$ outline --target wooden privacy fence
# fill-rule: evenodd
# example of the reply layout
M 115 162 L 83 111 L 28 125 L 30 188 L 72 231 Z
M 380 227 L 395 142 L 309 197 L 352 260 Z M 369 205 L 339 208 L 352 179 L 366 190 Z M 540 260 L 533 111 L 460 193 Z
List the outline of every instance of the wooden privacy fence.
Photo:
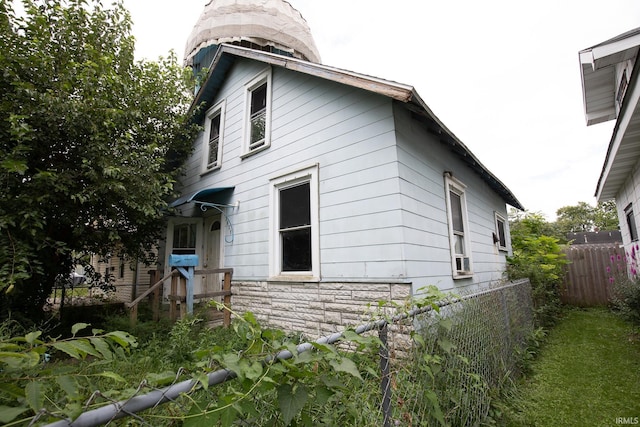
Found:
M 146 291 L 133 301 L 126 304 L 130 311 L 130 319 L 132 326 L 137 322 L 138 310 L 138 306 L 140 302 L 150 297 L 154 322 L 160 320 L 160 310 L 163 286 L 166 281 L 171 279 L 171 285 L 169 294 L 167 297 L 169 301 L 169 314 L 171 321 L 175 321 L 186 314 L 186 280 L 177 270 L 173 270 L 166 276 L 159 280 Z M 201 300 L 223 297 L 223 304 L 228 309 L 220 311 L 225 328 L 231 324 L 231 282 L 233 271 L 231 268 L 222 268 L 220 269 L 195 270 L 194 274 L 203 276 L 220 274 L 224 274 L 224 277 L 221 291 L 217 291 L 194 295 L 194 299 Z
M 561 295 L 562 301 L 567 304 L 584 307 L 603 305 L 607 305 L 612 295 L 613 286 L 611 278 L 618 274 L 626 274 L 625 253 L 623 247 L 617 244 L 606 244 L 590 245 L 571 245 L 565 248 L 564 252 L 568 261 L 563 291 Z

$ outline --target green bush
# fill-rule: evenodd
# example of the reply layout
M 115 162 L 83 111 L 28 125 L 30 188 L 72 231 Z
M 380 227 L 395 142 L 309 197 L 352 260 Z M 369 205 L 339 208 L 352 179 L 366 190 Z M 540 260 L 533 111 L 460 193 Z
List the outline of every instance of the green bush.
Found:
M 613 310 L 619 314 L 625 319 L 637 326 L 640 326 L 640 283 L 636 280 L 627 279 L 629 280 L 620 281 L 615 283 L 611 303 Z
M 94 392 L 98 381 L 109 389 L 126 380 L 115 370 L 109 370 L 105 364 L 124 359 L 137 345 L 135 338 L 123 331 L 105 332 L 96 328 L 88 331 L 89 324 L 83 323 L 74 324 L 71 330 L 71 337 L 66 339 L 52 338 L 44 338 L 42 331 L 25 332 L 15 328 L 9 321 L 0 325 L 0 424 L 23 425 L 31 421 L 30 426 L 48 419 L 48 413 L 55 412 L 59 416 L 74 418 L 83 412 L 87 396 Z
M 532 296 L 536 326 L 548 327 L 553 325 L 557 321 L 561 311 L 561 303 L 560 296 L 564 278 L 564 268 L 567 262 L 558 239 L 544 234 L 546 223 L 541 215 L 528 213 L 523 217 L 511 223 L 511 231 L 513 254 L 508 260 L 507 272 L 510 279 L 528 278 L 532 286 Z
M 611 275 L 609 279 L 613 286 L 612 296 L 610 300 L 611 308 L 623 318 L 636 326 L 640 326 L 640 282 L 638 264 L 638 252 L 640 246 L 636 244 L 632 248 L 630 252 L 622 259 L 611 259 L 612 266 L 607 269 Z

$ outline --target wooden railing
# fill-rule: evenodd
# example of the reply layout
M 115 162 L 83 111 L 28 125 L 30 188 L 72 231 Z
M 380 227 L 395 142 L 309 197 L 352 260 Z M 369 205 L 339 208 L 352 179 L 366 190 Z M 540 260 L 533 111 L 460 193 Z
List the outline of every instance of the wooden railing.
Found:
M 169 314 L 171 321 L 175 322 L 177 319 L 186 315 L 186 279 L 176 270 L 173 271 L 161 279 L 151 286 L 142 294 L 133 301 L 126 304 L 130 311 L 130 321 L 132 326 L 136 325 L 138 314 L 138 306 L 140 302 L 152 295 L 151 304 L 154 321 L 159 321 L 160 317 L 160 310 L 162 291 L 164 283 L 171 278 L 171 286 L 168 298 L 170 303 L 169 310 Z M 231 281 L 233 273 L 233 269 L 229 268 L 221 268 L 219 269 L 195 270 L 194 275 L 224 274 L 223 286 L 221 291 L 212 292 L 194 295 L 194 300 L 199 300 L 218 297 L 223 297 L 223 304 L 226 309 L 223 312 L 222 320 L 225 327 L 229 326 L 231 322 Z

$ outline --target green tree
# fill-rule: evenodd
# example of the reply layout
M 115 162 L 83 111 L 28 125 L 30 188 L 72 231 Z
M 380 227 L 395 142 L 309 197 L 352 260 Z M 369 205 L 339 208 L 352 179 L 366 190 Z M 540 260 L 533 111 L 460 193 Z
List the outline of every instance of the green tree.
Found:
M 120 252 L 145 258 L 164 226 L 162 218 L 182 163 L 190 151 L 196 128 L 189 118 L 191 96 L 185 71 L 172 54 L 155 62 L 135 62 L 131 18 L 120 0 L 105 9 L 99 0 L 22 0 L 24 10 L 17 14 L 11 1 L 0 1 L 0 199 L 0 301 L 5 315 L 8 310 L 31 317 L 38 315 L 57 278 L 69 274 L 73 263 L 73 254 L 86 251 L 101 254 Z
M 559 238 L 554 237 L 555 230 L 552 224 L 548 223 L 542 214 L 525 212 L 517 215 L 513 211 L 510 217 L 510 224 L 513 255 L 509 257 L 507 271 L 510 279 L 528 278 L 531 283 L 536 322 L 540 326 L 546 327 L 552 325 L 557 318 L 561 306 L 560 295 L 564 277 L 564 268 L 566 261 Z
M 601 230 L 616 230 L 618 227 L 618 221 L 615 202 L 611 201 L 597 203 L 595 207 L 585 202 L 579 202 L 577 205 L 561 207 L 556 211 L 557 217 L 556 221 L 558 232 L 564 236 L 568 233 L 573 232 L 585 232 Z
M 594 210 L 594 227 L 598 230 L 615 230 L 619 229 L 619 221 L 615 201 L 611 200 L 603 202 L 599 202 L 596 206 Z
M 556 212 L 557 218 L 557 222 L 562 230 L 566 230 L 568 232 L 580 232 L 593 231 L 594 226 L 593 215 L 593 207 L 585 202 L 580 202 L 574 206 L 567 206 L 559 208 Z

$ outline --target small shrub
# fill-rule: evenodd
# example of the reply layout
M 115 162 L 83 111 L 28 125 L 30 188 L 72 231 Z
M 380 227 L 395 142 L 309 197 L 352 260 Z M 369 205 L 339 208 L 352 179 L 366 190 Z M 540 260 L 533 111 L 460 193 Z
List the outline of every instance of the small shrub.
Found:
M 637 326 L 640 326 L 640 283 L 638 257 L 638 252 L 640 246 L 636 244 L 632 248 L 630 252 L 626 254 L 624 258 L 616 258 L 612 255 L 611 260 L 612 266 L 606 269 L 611 274 L 609 279 L 613 287 L 610 303 L 612 310 L 628 321 Z
M 147 320 L 143 321 L 139 321 L 132 327 L 129 316 L 117 315 L 107 316 L 102 325 L 101 328 L 105 330 L 120 330 L 129 332 L 131 335 L 135 336 L 140 344 L 145 344 L 153 340 L 157 337 L 161 337 L 164 342 L 167 336 L 171 330 L 172 326 L 172 322 L 167 317 L 163 317 L 158 321 Z
M 615 283 L 613 291 L 613 296 L 611 300 L 611 304 L 614 311 L 618 313 L 625 319 L 637 326 L 640 326 L 640 283 L 636 280 L 626 280 Z
M 532 331 L 527 337 L 527 342 L 526 347 L 518 352 L 517 357 L 517 365 L 521 373 L 524 374 L 530 373 L 532 363 L 536 358 L 542 345 L 546 339 L 548 331 L 541 327 Z

